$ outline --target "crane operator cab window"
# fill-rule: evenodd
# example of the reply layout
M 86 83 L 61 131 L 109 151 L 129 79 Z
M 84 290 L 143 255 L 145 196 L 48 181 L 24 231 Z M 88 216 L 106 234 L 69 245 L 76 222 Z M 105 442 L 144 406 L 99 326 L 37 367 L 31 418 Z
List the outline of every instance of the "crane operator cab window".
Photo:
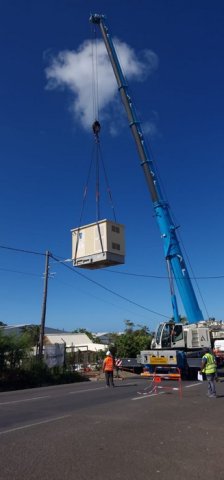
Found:
M 181 346 L 182 348 L 183 340 L 183 325 L 181 324 L 172 324 L 168 323 L 166 324 L 165 324 L 163 329 L 162 334 L 161 344 L 162 348 L 169 348 Z
M 161 347 L 164 348 L 171 348 L 171 338 L 173 325 L 167 324 L 165 324 L 162 332 Z
M 183 329 L 183 325 L 181 324 L 175 324 L 171 333 L 171 347 L 177 348 L 184 347 L 184 340 Z

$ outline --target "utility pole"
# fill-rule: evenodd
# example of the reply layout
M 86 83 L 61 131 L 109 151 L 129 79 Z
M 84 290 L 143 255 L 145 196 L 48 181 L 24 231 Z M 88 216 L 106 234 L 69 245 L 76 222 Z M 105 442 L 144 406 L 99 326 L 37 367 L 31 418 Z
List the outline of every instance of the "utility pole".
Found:
M 52 254 L 48 251 L 46 251 L 45 269 L 44 278 L 44 289 L 43 298 L 42 311 L 40 328 L 39 347 L 39 356 L 40 360 L 42 358 L 43 348 L 43 342 L 45 330 L 46 307 L 47 301 L 48 284 L 49 272 L 48 273 L 49 268 L 49 258 Z

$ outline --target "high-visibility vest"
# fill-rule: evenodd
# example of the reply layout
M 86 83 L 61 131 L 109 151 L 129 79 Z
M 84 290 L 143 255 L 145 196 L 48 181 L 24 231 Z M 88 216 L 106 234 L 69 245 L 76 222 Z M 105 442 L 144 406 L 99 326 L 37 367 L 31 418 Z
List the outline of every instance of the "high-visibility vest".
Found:
M 105 358 L 104 363 L 104 370 L 107 371 L 113 371 L 114 363 L 113 358 L 110 356 L 109 356 Z
M 216 372 L 217 368 L 215 359 L 213 355 L 209 353 L 207 353 L 202 357 L 202 361 L 204 357 L 207 360 L 205 366 L 203 370 L 204 373 L 205 371 L 205 374 L 209 374 L 208 375 Z

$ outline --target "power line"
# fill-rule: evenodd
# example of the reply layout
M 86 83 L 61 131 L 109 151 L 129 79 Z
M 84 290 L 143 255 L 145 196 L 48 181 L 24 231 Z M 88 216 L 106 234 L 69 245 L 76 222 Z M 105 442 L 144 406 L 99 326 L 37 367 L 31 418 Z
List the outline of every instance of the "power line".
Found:
M 78 275 L 82 277 L 101 288 L 118 297 L 125 301 L 126 301 L 132 304 L 153 314 L 161 316 L 166 318 L 170 318 L 168 316 L 158 312 L 150 309 L 124 296 L 120 295 L 120 294 L 97 282 L 83 274 L 79 272 L 75 269 L 64 263 L 72 260 L 68 259 L 65 260 L 60 257 L 56 257 L 51 253 L 49 251 L 49 256 L 53 259 L 58 263 L 62 263 L 65 267 L 71 270 Z M 109 269 L 111 270 L 109 272 L 118 274 L 122 275 L 138 277 L 147 278 L 167 279 L 169 277 L 165 276 L 139 274 L 128 272 L 120 272 Z M 4 245 L 0 245 L 0 248 L 8 250 L 17 252 L 37 255 L 41 256 L 45 256 L 45 253 L 22 249 L 13 247 L 9 247 Z M 17 273 L 26 275 L 39 276 L 41 275 L 31 273 L 13 270 L 7 269 L 0 267 L 0 270 L 10 271 L 13 273 Z M 220 275 L 218 276 L 211 276 L 197 277 L 197 279 L 220 279 L 224 278 L 224 275 Z M 196 279 L 196 277 L 193 278 Z
M 38 274 L 26 272 L 14 270 L 1 267 L 0 266 L 0 270 L 3 271 L 7 271 L 12 273 L 16 273 L 20 274 L 33 276 L 42 277 L 42 274 Z
M 119 272 L 111 269 L 106 272 L 108 273 L 113 273 L 123 275 L 149 278 L 163 279 L 167 279 L 170 277 L 166 276 L 151 275 L 143 274 L 137 274 L 129 272 Z M 224 278 L 224 275 L 221 275 L 217 276 L 209 276 L 193 277 L 189 277 L 194 280 L 197 279 L 219 279 Z
M 98 282 L 97 282 L 83 274 L 79 272 L 75 269 L 64 263 L 63 263 L 53 255 L 52 254 L 52 258 L 60 263 L 66 268 L 70 270 L 78 275 L 82 277 L 101 288 L 102 288 L 112 294 L 136 306 L 159 316 L 160 316 L 167 318 L 171 318 L 166 315 L 160 313 L 150 309 L 135 302 L 123 296 L 103 285 Z
M 0 245 L 0 248 L 9 250 L 14 251 L 25 253 L 37 255 L 45 256 L 45 253 L 32 251 L 23 249 L 15 248 L 2 245 Z
M 132 276 L 137 277 L 147 278 L 164 279 L 166 280 L 170 278 L 169 277 L 165 275 L 157 275 L 141 274 L 130 272 L 124 272 L 116 271 L 110 268 L 111 269 L 106 269 L 106 272 L 109 273 L 114 273 L 120 275 Z M 220 279 L 224 278 L 224 275 L 218 275 L 214 276 L 203 276 L 195 277 L 191 277 L 189 278 L 193 280 L 197 279 L 201 280 L 202 279 L 206 280 L 213 279 Z M 57 262 L 64 263 L 72 262 L 72 260 L 71 258 L 65 259 L 62 257 L 57 256 L 62 260 L 57 260 Z M 52 258 L 54 258 L 53 255 Z
M 105 271 L 107 271 L 107 273 L 114 273 L 120 275 L 133 276 L 147 278 L 164 279 L 168 279 L 168 276 L 156 275 L 140 274 L 129 272 L 121 272 L 110 269 Z M 28 250 L 11 247 L 2 245 L 0 245 L 0 248 L 13 251 L 24 253 L 32 254 L 36 255 L 45 256 L 45 253 Z M 190 277 L 190 279 L 197 280 L 223 279 L 224 275 L 211 275 L 213 276 L 208 276 Z M 64 259 L 64 257 L 62 257 L 58 256 L 56 260 L 58 264 L 58 262 L 62 263 L 72 261 L 72 259 Z M 52 253 L 51 255 L 50 253 L 50 257 L 55 259 L 55 258 Z
M 79 286 L 75 288 L 77 290 L 83 294 L 93 298 L 108 305 L 110 305 L 118 309 L 119 310 L 124 310 L 124 306 L 119 306 L 116 304 L 103 298 L 93 294 L 89 292 L 87 293 L 85 290 L 81 289 Z M 58 283 L 68 286 L 73 289 L 74 289 L 74 285 L 73 285 L 70 283 L 65 282 L 61 280 L 56 279 Z M 153 321 L 150 317 L 150 320 L 148 316 L 145 312 L 145 314 L 141 313 L 138 313 L 138 317 L 140 315 L 141 317 L 146 318 L 151 321 Z M 136 313 L 134 311 L 130 310 L 128 310 L 132 315 L 136 315 Z M 126 309 L 125 307 L 125 311 L 127 311 Z
M 69 269 L 78 275 L 93 283 L 99 287 L 102 288 L 112 294 L 138 307 L 157 315 L 162 316 L 166 318 L 170 318 L 168 316 L 155 311 L 150 309 L 135 302 L 128 298 L 123 296 L 112 290 L 97 282 L 83 274 L 82 274 L 73 268 L 61 261 L 61 260 L 50 253 L 49 252 L 49 256 L 54 259 L 57 263 L 62 263 L 65 267 Z M 0 248 L 18 252 L 32 254 L 45 256 L 46 254 L 40 252 L 36 252 L 28 250 L 10 247 L 0 245 Z M 14 270 L 14 273 L 25 273 L 23 272 L 15 272 Z

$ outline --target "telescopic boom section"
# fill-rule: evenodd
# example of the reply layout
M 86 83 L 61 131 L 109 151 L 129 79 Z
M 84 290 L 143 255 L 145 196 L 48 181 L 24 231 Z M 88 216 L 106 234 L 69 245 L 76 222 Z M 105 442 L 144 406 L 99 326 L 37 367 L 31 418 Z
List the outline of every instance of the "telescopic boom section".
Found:
M 165 257 L 170 264 L 173 275 L 184 307 L 189 322 L 194 323 L 203 319 L 202 313 L 199 307 L 180 247 L 176 232 L 176 228 L 170 214 L 168 204 L 163 198 L 152 160 L 150 157 L 141 127 L 140 122 L 138 121 L 134 105 L 130 95 L 127 82 L 124 76 L 111 38 L 105 23 L 105 15 L 94 14 L 90 16 L 90 22 L 98 25 L 101 31 L 103 38 L 109 57 L 117 82 L 122 101 L 126 111 L 131 131 L 134 138 L 139 156 L 140 162 L 144 172 L 148 188 L 150 192 L 157 221 L 163 242 Z M 174 309 L 174 315 L 176 321 L 178 313 Z

